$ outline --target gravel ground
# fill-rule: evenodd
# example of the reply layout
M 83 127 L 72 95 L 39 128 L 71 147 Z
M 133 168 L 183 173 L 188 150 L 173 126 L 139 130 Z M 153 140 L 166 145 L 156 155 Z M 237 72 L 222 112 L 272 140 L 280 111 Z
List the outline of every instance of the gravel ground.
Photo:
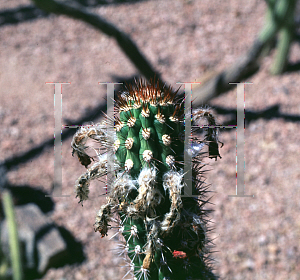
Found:
M 214 240 L 216 250 L 214 254 L 216 273 L 224 279 L 261 280 L 300 279 L 300 198 L 299 187 L 300 183 L 299 162 L 300 125 L 299 72 L 287 73 L 280 76 L 270 76 L 268 70 L 272 62 L 273 54 L 264 60 L 260 72 L 248 80 L 254 84 L 245 86 L 246 110 L 256 113 L 257 118 L 246 119 L 245 142 L 245 194 L 253 194 L 255 198 L 233 198 L 227 196 L 235 194 L 236 178 L 236 131 L 228 128 L 220 133 L 220 140 L 225 144 L 221 151 L 222 160 L 209 161 L 211 170 L 206 176 L 214 192 L 212 221 L 215 229 L 211 236 Z M 51 15 L 13 24 L 2 24 L 0 28 L 0 142 L 0 161 L 16 156 L 31 149 L 53 137 L 54 128 L 53 87 L 44 82 L 72 82 L 63 87 L 63 122 L 75 121 L 104 101 L 106 88 L 97 82 L 117 82 L 116 77 L 131 77 L 139 73 L 121 51 L 115 41 L 83 23 L 66 17 Z M 92 10 L 113 23 L 129 35 L 166 81 L 176 88 L 179 81 L 189 82 L 227 67 L 240 55 L 246 52 L 262 26 L 266 7 L 263 1 L 168 0 L 164 1 L 146 1 L 94 6 Z M 83 244 L 86 260 L 82 263 L 49 270 L 42 279 L 91 279 L 100 280 L 121 279 L 127 268 L 121 268 L 121 259 L 114 257 L 111 250 L 116 244 L 93 232 L 93 225 L 96 212 L 104 201 L 104 197 L 97 197 L 103 192 L 101 183 L 93 182 L 91 189 L 91 199 L 85 203 L 83 209 L 77 202 L 73 193 L 74 182 L 84 170 L 71 154 L 70 137 L 62 143 L 63 193 L 71 197 L 55 198 L 55 210 L 49 215 L 57 225 L 65 227 Z M 51 193 L 54 169 L 53 146 L 45 148 L 40 155 L 11 169 L 8 174 L 9 183 L 19 185 L 26 184 Z M 209 105 L 232 109 L 236 109 L 236 89 L 214 99 Z M 31 1 L 1 1 L 0 11 L 31 5 Z M 300 60 L 299 43 L 291 48 L 290 61 L 295 62 Z M 259 113 L 276 105 L 280 106 L 278 112 L 273 114 Z M 221 123 L 234 116 L 220 115 L 217 120 Z

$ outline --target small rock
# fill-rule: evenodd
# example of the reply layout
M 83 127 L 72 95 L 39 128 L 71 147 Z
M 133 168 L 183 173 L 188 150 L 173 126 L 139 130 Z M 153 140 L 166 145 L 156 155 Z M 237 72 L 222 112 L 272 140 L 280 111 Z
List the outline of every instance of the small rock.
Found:
M 36 269 L 38 273 L 42 274 L 50 267 L 58 264 L 67 251 L 67 246 L 65 243 L 58 230 L 49 218 L 43 214 L 39 207 L 32 203 L 21 206 L 15 206 L 15 212 L 18 229 L 19 239 L 25 250 L 23 253 L 23 259 L 25 260 L 24 269 Z M 9 255 L 9 240 L 6 219 L 1 224 L 1 232 L 2 248 L 4 253 Z M 37 251 L 37 257 L 35 254 Z
M 258 239 L 258 244 L 261 246 L 263 246 L 267 244 L 267 237 L 265 235 L 261 235 Z
M 37 242 L 37 249 L 39 257 L 38 272 L 41 274 L 45 273 L 45 272 L 49 267 L 54 266 L 60 262 L 66 255 L 66 245 L 64 241 L 55 227 L 52 227 L 51 229 L 44 234 L 42 238 L 40 238 Z
M 254 269 L 255 265 L 254 261 L 251 259 L 247 259 L 243 264 L 243 268 L 245 269 L 252 270 Z

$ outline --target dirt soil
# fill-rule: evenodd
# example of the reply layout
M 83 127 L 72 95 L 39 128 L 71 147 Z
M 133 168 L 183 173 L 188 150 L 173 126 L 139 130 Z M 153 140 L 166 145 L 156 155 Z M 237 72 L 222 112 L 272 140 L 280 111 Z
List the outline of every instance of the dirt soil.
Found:
M 299 71 L 286 73 L 280 76 L 271 76 L 268 72 L 274 56 L 272 52 L 263 62 L 260 72 L 246 81 L 254 84 L 245 86 L 246 110 L 253 113 L 246 119 L 245 140 L 245 194 L 254 194 L 254 198 L 227 197 L 236 193 L 236 129 L 225 129 L 219 134 L 224 146 L 220 151 L 222 160 L 209 160 L 211 171 L 206 174 L 207 180 L 214 192 L 211 208 L 215 210 L 211 217 L 215 229 L 211 234 L 215 244 L 215 271 L 222 279 L 265 280 L 300 280 L 300 171 L 299 157 L 300 151 L 300 99 L 299 95 L 300 81 Z M 48 82 L 71 82 L 63 86 L 62 101 L 63 124 L 78 120 L 104 101 L 106 87 L 97 82 L 116 82 L 139 74 L 137 70 L 122 52 L 114 40 L 84 23 L 62 16 L 42 16 L 26 21 L 19 15 L 19 22 L 4 25 L 2 13 L 0 19 L 0 162 L 15 157 L 54 137 L 54 86 L 44 84 Z M 265 1 L 167 0 L 163 1 L 143 1 L 118 4 L 95 5 L 91 9 L 130 35 L 144 54 L 167 82 L 177 89 L 176 82 L 190 82 L 229 66 L 241 55 L 247 51 L 263 25 L 266 8 Z M 48 270 L 43 279 L 68 280 L 79 279 L 110 280 L 121 279 L 128 269 L 120 267 L 122 260 L 114 256 L 111 250 L 116 247 L 115 241 L 108 241 L 108 237 L 102 239 L 93 229 L 95 214 L 105 200 L 103 196 L 103 184 L 95 181 L 91 186 L 91 199 L 80 206 L 73 192 L 75 181 L 85 170 L 71 154 L 71 136 L 62 142 L 62 170 L 63 180 L 62 193 L 71 197 L 54 197 L 55 209 L 49 215 L 57 225 L 65 227 L 79 241 L 83 243 L 86 260 L 82 263 Z M 49 145 L 37 156 L 20 164 L 16 164 L 7 172 L 10 184 L 31 186 L 51 193 L 54 173 L 54 147 Z M 232 110 L 236 109 L 236 89 L 214 99 L 209 105 Z M 27 0 L 0 1 L 0 13 L 5 9 L 16 10 L 22 6 L 33 5 Z M 290 62 L 300 61 L 299 44 L 293 44 L 290 55 Z M 218 118 L 219 124 L 236 117 L 231 114 L 219 113 Z M 277 111 L 263 112 L 278 104 Z M 99 115 L 92 122 L 100 121 Z

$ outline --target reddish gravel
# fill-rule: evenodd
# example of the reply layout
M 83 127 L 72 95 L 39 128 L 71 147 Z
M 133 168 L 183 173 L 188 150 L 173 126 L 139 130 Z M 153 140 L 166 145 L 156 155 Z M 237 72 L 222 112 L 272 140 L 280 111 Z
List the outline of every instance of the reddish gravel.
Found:
M 254 194 L 256 198 L 229 198 L 228 195 L 235 194 L 235 177 L 236 133 L 233 128 L 221 132 L 220 139 L 225 144 L 221 151 L 222 160 L 209 161 L 212 170 L 207 175 L 207 181 L 215 193 L 212 200 L 215 211 L 211 216 L 215 229 L 212 234 L 217 252 L 213 254 L 216 271 L 223 279 L 264 280 L 300 280 L 300 192 L 299 153 L 300 133 L 300 101 L 299 97 L 300 79 L 299 72 L 289 73 L 279 76 L 270 76 L 268 72 L 274 54 L 264 60 L 260 73 L 247 80 L 254 84 L 246 86 L 246 109 L 255 112 L 279 105 L 279 117 L 268 119 L 264 117 L 252 120 L 245 130 L 245 151 L 246 167 L 245 174 L 246 194 Z M 0 29 L 0 161 L 20 154 L 53 137 L 54 128 L 53 87 L 44 82 L 72 82 L 63 87 L 63 122 L 78 119 L 104 100 L 106 89 L 97 82 L 115 82 L 114 76 L 127 77 L 138 74 L 136 69 L 121 51 L 115 41 L 83 23 L 64 17 L 66 16 L 52 16 L 12 25 L 3 25 Z M 94 11 L 129 34 L 157 70 L 161 72 L 163 78 L 176 88 L 176 82 L 200 80 L 202 75 L 228 67 L 240 55 L 246 52 L 262 26 L 266 7 L 263 1 L 172 0 L 156 1 L 152 0 L 126 4 L 97 6 Z M 91 188 L 91 200 L 84 203 L 83 209 L 77 202 L 73 193 L 74 182 L 85 169 L 71 155 L 70 138 L 62 144 L 63 167 L 63 194 L 72 195 L 66 198 L 54 198 L 56 206 L 50 216 L 56 224 L 64 227 L 72 233 L 78 241 L 82 242 L 87 259 L 83 263 L 49 270 L 42 279 L 69 280 L 81 279 L 110 280 L 121 279 L 127 270 L 119 267 L 121 259 L 114 257 L 111 250 L 117 245 L 93 231 L 94 216 L 105 198 L 97 196 L 103 192 L 101 182 L 93 182 Z M 9 171 L 8 178 L 11 184 L 25 184 L 51 192 L 54 168 L 54 153 L 52 147 L 44 150 L 41 155 Z M 230 109 L 236 108 L 236 89 L 213 100 L 210 104 Z M 0 9 L 11 9 L 23 5 L 31 5 L 30 1 L 1 1 Z M 299 44 L 292 47 L 290 61 L 295 62 L 300 60 Z M 221 115 L 217 118 L 221 124 L 229 118 Z

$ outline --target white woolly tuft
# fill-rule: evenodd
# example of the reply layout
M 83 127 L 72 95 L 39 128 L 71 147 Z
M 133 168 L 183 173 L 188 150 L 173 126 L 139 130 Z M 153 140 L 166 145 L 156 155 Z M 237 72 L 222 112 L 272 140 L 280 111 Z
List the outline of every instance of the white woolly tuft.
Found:
M 76 195 L 80 198 L 80 202 L 81 202 L 88 199 L 90 181 L 97 178 L 101 177 L 107 173 L 107 158 L 106 154 L 104 154 L 97 157 L 99 161 L 95 163 L 88 169 L 86 173 L 80 176 L 77 180 L 75 184 L 75 191 Z
M 183 186 L 182 182 L 183 174 L 175 171 L 168 171 L 163 177 L 163 186 L 165 190 L 169 190 L 169 196 L 171 203 L 170 211 L 169 212 L 165 214 L 164 219 L 161 223 L 161 230 L 165 232 L 170 232 L 180 220 L 180 209 L 182 208 L 181 191 L 181 190 Z
M 204 143 L 200 143 L 192 142 L 191 145 L 191 156 L 194 157 L 198 156 L 200 152 L 203 148 L 205 145 Z
M 133 165 L 134 165 L 132 160 L 130 158 L 126 160 L 125 165 L 125 169 L 126 171 L 130 171 L 133 167 Z
M 75 189 L 74 191 L 79 198 L 81 202 L 88 199 L 89 191 L 89 183 L 88 174 L 82 174 L 77 180 L 75 184 Z
M 122 172 L 118 173 L 117 178 L 113 184 L 112 187 L 113 196 L 114 195 L 117 197 L 125 196 L 126 199 L 129 192 L 130 194 L 130 191 L 135 190 L 137 189 L 135 183 L 135 182 L 128 173 L 120 173 Z
M 174 187 L 180 191 L 182 191 L 181 190 L 183 186 L 182 182 L 183 174 L 180 173 L 172 170 L 164 174 L 163 179 L 163 186 L 165 191 L 168 189 L 174 189 Z
M 150 215 L 155 214 L 155 206 L 159 205 L 162 201 L 163 197 L 160 191 L 155 188 L 156 178 L 156 170 L 153 168 L 143 168 L 139 175 L 137 181 L 139 185 L 138 191 L 139 193 L 135 199 L 127 208 L 127 212 L 129 216 L 134 217 L 143 217 L 145 214 Z
M 156 170 L 153 168 L 143 168 L 139 175 L 138 180 L 138 182 L 140 186 L 145 185 L 154 185 L 155 183 L 156 174 Z

